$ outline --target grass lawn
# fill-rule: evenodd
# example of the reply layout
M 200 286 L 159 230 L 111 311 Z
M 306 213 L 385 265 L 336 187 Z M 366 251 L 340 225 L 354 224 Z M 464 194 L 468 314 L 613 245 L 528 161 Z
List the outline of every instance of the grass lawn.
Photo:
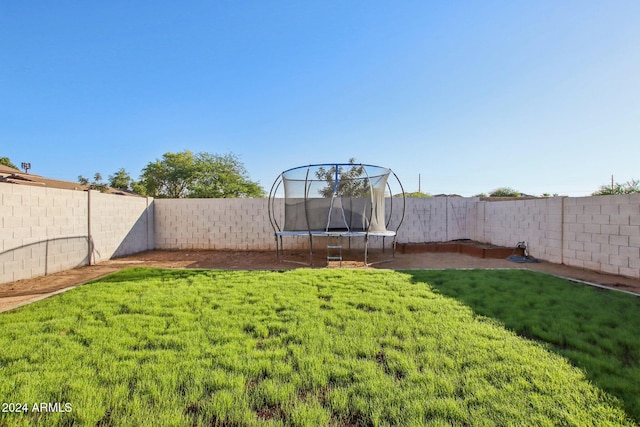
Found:
M 541 274 L 522 271 L 426 271 L 298 270 L 281 272 L 132 269 L 0 316 L 0 399 L 8 411 L 26 404 L 27 412 L 0 412 L 0 426 L 62 425 L 139 426 L 333 425 L 338 426 L 398 425 L 599 425 L 632 425 L 640 419 L 640 367 L 640 298 L 578 285 Z M 43 401 L 52 412 L 36 410 Z

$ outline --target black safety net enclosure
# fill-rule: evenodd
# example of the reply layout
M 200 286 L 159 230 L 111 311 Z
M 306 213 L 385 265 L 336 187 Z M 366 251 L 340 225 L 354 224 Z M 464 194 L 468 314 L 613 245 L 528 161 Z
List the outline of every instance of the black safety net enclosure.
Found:
M 308 236 L 309 246 L 309 263 L 312 263 L 313 245 L 313 238 L 319 236 L 334 238 L 327 245 L 328 252 L 327 259 L 342 259 L 342 237 L 356 237 L 364 239 L 364 260 L 367 264 L 369 237 L 383 237 L 383 250 L 385 237 L 391 239 L 394 256 L 397 233 L 404 217 L 405 204 L 404 191 L 398 177 L 388 168 L 365 164 L 343 163 L 317 164 L 297 167 L 282 172 L 275 181 L 269 194 L 269 216 L 276 240 L 276 251 L 279 259 L 284 247 L 283 237 Z M 284 189 L 284 219 L 277 220 L 275 213 L 276 194 L 281 194 Z M 389 229 L 390 219 L 394 208 L 399 210 L 400 219 L 395 227 Z M 399 197 L 391 197 L 390 181 L 391 176 L 400 189 Z M 329 249 L 336 249 L 334 256 L 329 253 Z

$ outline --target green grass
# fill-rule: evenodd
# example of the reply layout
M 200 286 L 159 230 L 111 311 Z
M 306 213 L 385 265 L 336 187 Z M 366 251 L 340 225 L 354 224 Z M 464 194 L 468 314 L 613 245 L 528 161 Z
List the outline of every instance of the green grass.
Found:
M 3 402 L 71 402 L 73 410 L 67 413 L 0 413 L 0 425 L 97 425 L 101 426 L 180 425 L 226 426 L 241 425 L 342 426 L 395 425 L 633 425 L 638 401 L 594 378 L 596 368 L 613 369 L 612 375 L 638 382 L 637 339 L 627 329 L 637 323 L 638 298 L 592 290 L 584 297 L 589 308 L 611 304 L 611 314 L 589 325 L 589 330 L 607 327 L 606 341 L 587 350 L 574 349 L 567 339 L 562 349 L 536 334 L 538 322 L 526 320 L 544 300 L 534 300 L 533 305 L 518 300 L 514 284 L 551 283 L 544 291 L 557 294 L 558 307 L 577 299 L 586 288 L 527 272 L 410 272 L 334 270 L 300 270 L 280 272 L 177 271 L 149 269 L 133 269 L 0 316 L 0 396 Z M 491 307 L 499 309 L 501 294 L 515 293 L 501 313 L 481 313 L 482 293 L 465 300 L 475 287 L 487 288 Z M 617 370 L 620 366 L 599 357 L 624 338 L 629 351 L 620 356 L 631 367 L 624 374 Z M 603 366 L 574 368 L 572 352 L 592 355 Z M 510 312 L 521 311 L 522 327 L 512 322 Z M 613 318 L 624 318 L 629 325 L 610 327 Z M 562 287 L 574 290 L 565 295 Z
M 539 273 L 523 271 L 496 271 L 478 270 L 463 274 L 453 271 L 412 271 L 414 283 L 430 283 L 438 293 L 458 299 L 477 313 L 498 320 L 519 335 L 545 344 L 545 347 L 567 358 L 576 366 L 582 368 L 593 383 L 622 400 L 627 410 L 636 420 L 640 420 L 640 297 L 586 286 Z

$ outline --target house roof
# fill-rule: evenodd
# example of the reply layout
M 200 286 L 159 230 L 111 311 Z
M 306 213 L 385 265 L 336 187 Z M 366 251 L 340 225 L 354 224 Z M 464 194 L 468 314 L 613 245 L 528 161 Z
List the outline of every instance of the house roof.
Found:
M 2 176 L 15 173 L 20 173 L 21 171 L 17 169 L 7 166 L 0 164 L 0 176 Z
M 83 184 L 76 182 L 66 181 L 47 178 L 38 175 L 23 173 L 12 168 L 0 165 L 0 183 L 35 186 L 41 187 L 62 189 L 82 191 L 86 191 L 90 189 L 89 185 Z M 133 196 L 138 196 L 140 195 L 130 192 L 117 189 L 111 187 L 107 187 L 105 193 Z M 9 171 L 5 171 L 5 169 L 9 169 Z
M 22 173 L 11 173 L 13 174 L 8 174 L 0 178 L 0 181 L 8 183 L 44 187 L 77 190 L 87 190 L 89 186 L 74 182 L 58 180 L 47 178 L 37 175 Z

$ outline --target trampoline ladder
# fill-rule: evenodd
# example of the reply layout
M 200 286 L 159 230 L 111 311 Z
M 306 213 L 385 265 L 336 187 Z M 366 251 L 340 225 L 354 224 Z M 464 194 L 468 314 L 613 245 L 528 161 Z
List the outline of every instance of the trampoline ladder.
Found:
M 343 257 L 342 256 L 342 235 L 336 235 L 328 234 L 327 255 L 327 262 L 332 261 L 340 261 L 340 268 L 341 266 Z M 337 255 L 335 254 L 337 249 Z

